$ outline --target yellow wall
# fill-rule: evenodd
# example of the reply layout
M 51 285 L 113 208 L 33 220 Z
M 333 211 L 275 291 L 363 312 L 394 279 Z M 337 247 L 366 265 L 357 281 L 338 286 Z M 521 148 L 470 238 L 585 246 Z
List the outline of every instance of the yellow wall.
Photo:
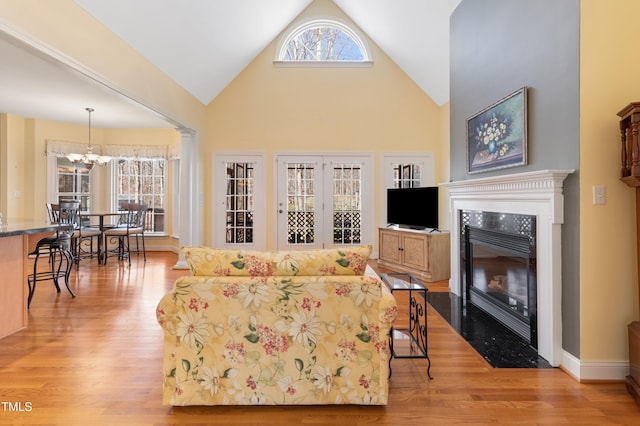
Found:
M 25 134 L 23 120 L 18 117 L 2 114 L 0 117 L 0 138 L 2 147 L 0 153 L 0 181 L 2 184 L 0 207 L 0 213 L 2 213 L 5 219 L 11 218 L 22 217 L 24 213 L 23 206 L 25 176 L 23 172 L 25 168 L 25 161 L 24 150 L 19 142 L 24 140 Z
M 605 2 L 598 0 L 581 0 L 581 18 L 580 137 L 581 141 L 580 176 L 581 199 L 580 262 L 580 294 L 581 342 L 580 357 L 582 361 L 614 361 L 628 359 L 627 331 L 625 326 L 633 320 L 639 320 L 636 254 L 635 191 L 618 180 L 621 162 L 617 112 L 632 101 L 640 101 L 640 83 L 637 78 L 637 71 L 640 67 L 637 43 L 640 38 L 640 28 L 636 20 L 640 14 L 640 3 L 636 0 L 617 0 Z M 606 185 L 606 205 L 592 205 L 592 185 Z
M 267 152 L 267 224 L 272 224 L 275 209 L 272 203 L 273 153 L 282 151 L 307 152 L 325 152 L 350 151 L 375 153 L 375 165 L 377 170 L 380 151 L 401 152 L 434 152 L 436 157 L 436 182 L 441 182 L 449 177 L 444 175 L 442 162 L 448 162 L 448 146 L 447 141 L 448 121 L 443 119 L 449 108 L 440 108 L 369 39 L 374 63 L 371 68 L 305 68 L 277 67 L 274 63 L 278 37 L 226 87 L 207 107 L 205 137 L 201 140 L 203 157 L 206 164 L 210 164 L 213 151 L 245 150 Z M 337 15 L 347 23 L 351 23 L 333 3 L 321 1 L 313 3 L 300 15 L 300 19 L 316 16 Z M 204 176 L 205 183 L 204 194 L 212 194 L 211 167 L 205 167 Z M 211 220 L 207 219 L 205 234 L 210 245 Z M 206 205 L 204 218 L 211 218 L 211 207 Z M 273 230 L 269 225 L 268 244 L 273 243 Z M 379 194 L 376 188 L 376 203 Z

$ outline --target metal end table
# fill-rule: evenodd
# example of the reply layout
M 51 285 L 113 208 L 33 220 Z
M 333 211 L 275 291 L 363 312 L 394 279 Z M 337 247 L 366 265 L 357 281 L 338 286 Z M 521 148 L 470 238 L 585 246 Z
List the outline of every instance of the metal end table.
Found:
M 390 347 L 392 356 L 389 360 L 389 374 L 391 377 L 391 362 L 392 358 L 422 358 L 428 360 L 427 375 L 429 379 L 434 379 L 430 374 L 431 362 L 428 355 L 427 320 L 427 294 L 428 290 L 419 280 L 409 273 L 389 273 L 381 275 L 381 279 L 388 287 L 392 294 L 396 292 L 408 292 L 409 310 L 409 323 L 408 328 L 398 328 L 392 327 L 390 333 Z

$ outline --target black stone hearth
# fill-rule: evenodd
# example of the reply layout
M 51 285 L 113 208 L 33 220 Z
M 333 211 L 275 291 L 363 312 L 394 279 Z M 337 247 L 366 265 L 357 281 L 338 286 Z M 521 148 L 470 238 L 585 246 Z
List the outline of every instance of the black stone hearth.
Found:
M 494 368 L 553 368 L 545 359 L 539 356 L 537 350 L 526 341 L 480 309 L 471 304 L 464 306 L 459 296 L 452 293 L 442 292 L 428 292 L 429 303 L 434 310 L 453 327 L 455 331 L 459 334 Z

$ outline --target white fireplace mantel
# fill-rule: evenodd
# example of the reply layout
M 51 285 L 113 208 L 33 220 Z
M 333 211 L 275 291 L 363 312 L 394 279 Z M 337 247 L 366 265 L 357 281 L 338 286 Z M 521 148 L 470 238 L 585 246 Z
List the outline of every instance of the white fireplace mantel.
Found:
M 564 220 L 564 208 L 563 181 L 575 170 L 543 170 L 537 171 L 458 181 L 440 184 L 449 190 L 450 201 L 451 247 L 451 271 L 450 288 L 452 292 L 460 296 L 462 287 L 460 265 L 460 210 L 470 210 L 532 215 L 536 217 L 537 231 L 537 268 L 538 310 L 537 326 L 538 332 L 538 353 L 554 366 L 559 366 L 562 359 L 562 313 L 561 308 L 562 286 L 561 227 Z

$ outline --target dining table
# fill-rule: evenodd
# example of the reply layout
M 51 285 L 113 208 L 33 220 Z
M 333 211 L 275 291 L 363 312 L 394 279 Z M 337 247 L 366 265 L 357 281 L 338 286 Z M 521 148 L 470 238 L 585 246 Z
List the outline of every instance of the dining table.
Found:
M 110 223 L 105 225 L 105 218 L 115 217 L 119 216 L 123 214 L 123 212 L 80 212 L 81 223 L 83 223 L 82 218 L 88 217 L 90 221 L 93 217 L 98 217 L 98 227 L 101 232 L 104 232 L 105 229 L 112 227 Z M 102 246 L 103 244 L 102 237 L 98 239 L 97 256 L 98 254 L 98 263 L 101 264 L 103 263 L 103 250 Z

